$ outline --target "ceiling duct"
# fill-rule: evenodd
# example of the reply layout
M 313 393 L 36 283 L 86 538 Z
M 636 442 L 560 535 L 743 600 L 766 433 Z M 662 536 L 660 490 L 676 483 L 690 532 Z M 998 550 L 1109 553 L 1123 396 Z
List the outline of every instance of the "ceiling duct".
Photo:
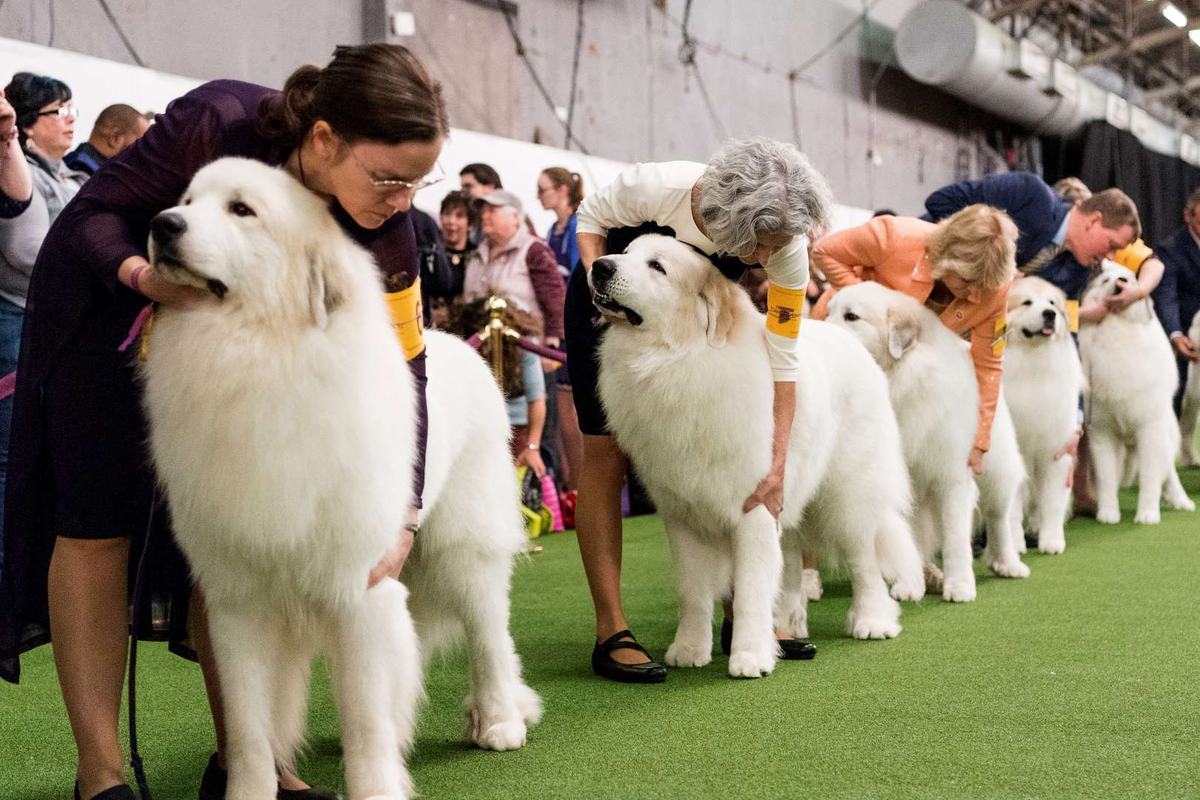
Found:
M 902 20 L 893 43 L 899 65 L 910 77 L 960 98 L 996 115 L 1023 125 L 1041 135 L 1075 135 L 1089 120 L 1106 119 L 1117 127 L 1132 130 L 1146 146 L 1163 153 L 1180 157 L 1180 132 L 1084 78 L 1072 66 L 1053 58 L 1029 39 L 1016 40 L 956 0 L 929 0 L 912 9 Z

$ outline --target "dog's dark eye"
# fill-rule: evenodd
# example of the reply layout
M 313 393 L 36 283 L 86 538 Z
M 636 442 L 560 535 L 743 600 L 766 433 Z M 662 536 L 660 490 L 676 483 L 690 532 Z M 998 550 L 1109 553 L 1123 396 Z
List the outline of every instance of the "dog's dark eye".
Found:
M 243 202 L 239 201 L 235 201 L 229 205 L 229 211 L 235 215 L 241 217 L 248 217 L 257 216 L 253 209 Z
M 658 260 L 650 260 L 648 263 L 648 267 L 665 275 L 666 271 Z
M 186 206 L 191 204 L 192 200 L 192 198 L 191 197 L 187 197 L 183 200 L 182 204 Z
M 856 321 L 860 319 L 860 317 L 852 312 L 844 312 L 843 319 L 848 322 L 852 322 Z
M 1032 305 L 1032 301 L 1031 299 L 1027 299 L 1021 304 L 1024 306 L 1030 306 Z

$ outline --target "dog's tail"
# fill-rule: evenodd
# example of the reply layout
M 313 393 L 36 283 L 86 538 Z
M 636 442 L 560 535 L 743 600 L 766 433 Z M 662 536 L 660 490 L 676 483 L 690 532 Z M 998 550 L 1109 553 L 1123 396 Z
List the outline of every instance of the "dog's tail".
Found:
M 919 600 L 924 595 L 925 585 L 922 559 L 916 545 L 909 523 L 899 511 L 888 511 L 876 530 L 875 539 L 876 554 L 885 580 L 892 585 L 892 596 L 901 600 Z

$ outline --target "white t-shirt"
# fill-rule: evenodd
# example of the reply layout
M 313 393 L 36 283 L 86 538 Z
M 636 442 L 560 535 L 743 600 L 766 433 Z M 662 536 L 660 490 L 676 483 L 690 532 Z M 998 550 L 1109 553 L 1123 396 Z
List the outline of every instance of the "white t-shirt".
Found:
M 639 163 L 621 172 L 612 183 L 586 197 L 577 212 L 577 232 L 605 236 L 610 229 L 636 226 L 651 222 L 674 229 L 678 240 L 694 246 L 708 254 L 716 254 L 718 248 L 696 227 L 691 208 L 691 192 L 707 165 L 686 161 L 657 163 Z M 806 237 L 796 235 L 788 245 L 775 253 L 765 267 L 769 281 L 776 286 L 803 291 L 808 285 L 809 273 Z M 766 334 L 774 381 L 795 382 L 798 370 L 797 339 L 779 335 L 768 330 Z

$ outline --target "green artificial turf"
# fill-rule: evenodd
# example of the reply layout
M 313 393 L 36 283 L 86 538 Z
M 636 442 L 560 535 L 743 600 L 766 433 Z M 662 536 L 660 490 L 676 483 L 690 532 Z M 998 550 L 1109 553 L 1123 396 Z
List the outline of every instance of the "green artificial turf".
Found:
M 601 681 L 590 673 L 591 607 L 573 533 L 540 538 L 543 549 L 518 566 L 513 593 L 512 628 L 529 682 L 544 698 L 546 714 L 520 752 L 497 754 L 473 750 L 461 741 L 459 710 L 466 683 L 463 657 L 454 655 L 432 665 L 411 770 L 423 798 L 1198 798 L 1200 790 L 1200 515 L 1165 510 L 1161 526 L 1133 525 L 1134 495 L 1122 494 L 1125 523 L 1109 527 L 1085 519 L 1071 522 L 1064 556 L 1026 555 L 1033 576 L 1020 582 L 981 575 L 977 602 L 955 606 L 934 598 L 904 606 L 902 635 L 891 642 L 854 642 L 843 633 L 850 586 L 840 578 L 825 576 L 826 598 L 810 608 L 811 634 L 821 651 L 813 662 L 784 662 L 762 681 L 733 681 L 719 652 L 707 668 L 673 671 L 663 686 L 624 686 Z M 198 669 L 154 644 L 141 648 L 139 712 L 142 747 L 155 800 L 193 797 L 213 741 Z M 25 656 L 22 686 L 0 685 L 0 799 L 69 798 L 75 753 L 58 692 L 49 647 Z M 672 573 L 660 520 L 646 516 L 626 524 L 624 584 L 627 612 L 641 641 L 660 657 L 673 636 L 675 605 Z M 304 777 L 320 786 L 341 787 L 339 745 L 326 668 L 318 668 L 312 699 L 310 750 L 301 764 Z M 1200 493 L 1200 471 L 1182 473 L 1191 495 Z

